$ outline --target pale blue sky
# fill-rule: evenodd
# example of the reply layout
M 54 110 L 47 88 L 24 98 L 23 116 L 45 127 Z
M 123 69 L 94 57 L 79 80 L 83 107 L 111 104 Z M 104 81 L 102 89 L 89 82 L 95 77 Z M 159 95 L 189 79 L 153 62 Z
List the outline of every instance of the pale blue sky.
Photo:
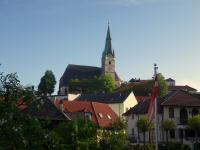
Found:
M 188 84 L 200 90 L 200 62 L 199 58 L 200 54 L 200 0 L 0 0 L 0 57 L 1 69 L 6 73 L 17 72 L 23 85 L 32 84 L 37 86 L 43 73 L 49 69 L 53 71 L 58 82 L 65 69 L 69 63 L 74 64 L 100 66 L 101 62 L 101 55 L 104 48 L 108 19 L 110 23 L 112 40 L 116 55 L 116 68 L 119 75 L 123 80 L 128 80 L 133 77 L 148 79 L 152 77 L 153 71 L 153 63 L 156 62 L 159 67 L 159 71 L 167 78 L 171 77 L 177 81 L 177 84 Z

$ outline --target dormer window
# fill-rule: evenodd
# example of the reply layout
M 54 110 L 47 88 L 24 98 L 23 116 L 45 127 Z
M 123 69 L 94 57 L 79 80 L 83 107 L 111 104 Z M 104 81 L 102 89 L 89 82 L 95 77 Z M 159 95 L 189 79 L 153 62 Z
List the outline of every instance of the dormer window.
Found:
M 98 113 L 99 117 L 102 118 L 103 118 L 103 114 L 102 113 Z
M 107 115 L 107 118 L 111 120 L 112 119 L 110 115 Z
M 85 118 L 89 120 L 91 120 L 92 116 L 93 115 L 89 112 L 86 112 L 85 114 Z

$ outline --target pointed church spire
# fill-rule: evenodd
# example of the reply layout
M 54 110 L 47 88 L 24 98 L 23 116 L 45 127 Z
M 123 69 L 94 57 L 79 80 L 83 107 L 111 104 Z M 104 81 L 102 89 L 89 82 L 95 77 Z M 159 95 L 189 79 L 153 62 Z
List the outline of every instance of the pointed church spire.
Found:
M 112 41 L 110 33 L 109 21 L 108 23 L 108 27 L 107 31 L 106 42 L 104 51 L 106 55 L 110 54 L 113 55 L 112 48 L 112 46 L 111 39 Z

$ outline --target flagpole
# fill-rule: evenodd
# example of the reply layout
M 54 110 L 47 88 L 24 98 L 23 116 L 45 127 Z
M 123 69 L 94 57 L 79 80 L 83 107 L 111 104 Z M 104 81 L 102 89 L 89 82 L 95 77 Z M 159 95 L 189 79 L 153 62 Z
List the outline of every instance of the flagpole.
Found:
M 154 112 L 155 116 L 155 122 L 154 120 L 155 124 L 155 150 L 158 150 L 158 129 L 157 116 L 157 97 L 155 97 L 155 104 L 154 102 L 155 106 L 154 109 L 155 107 L 155 114 Z M 157 64 L 154 64 L 154 79 L 156 78 L 157 72 L 157 68 L 158 70 Z

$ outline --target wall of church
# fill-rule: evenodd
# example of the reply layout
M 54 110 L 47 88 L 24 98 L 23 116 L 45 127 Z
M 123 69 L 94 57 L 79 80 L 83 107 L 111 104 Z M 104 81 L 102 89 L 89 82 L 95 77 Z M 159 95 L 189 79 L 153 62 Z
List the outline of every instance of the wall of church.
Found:
M 103 56 L 102 61 L 102 74 L 105 75 L 110 75 L 113 79 L 115 82 L 115 58 L 112 56 Z

